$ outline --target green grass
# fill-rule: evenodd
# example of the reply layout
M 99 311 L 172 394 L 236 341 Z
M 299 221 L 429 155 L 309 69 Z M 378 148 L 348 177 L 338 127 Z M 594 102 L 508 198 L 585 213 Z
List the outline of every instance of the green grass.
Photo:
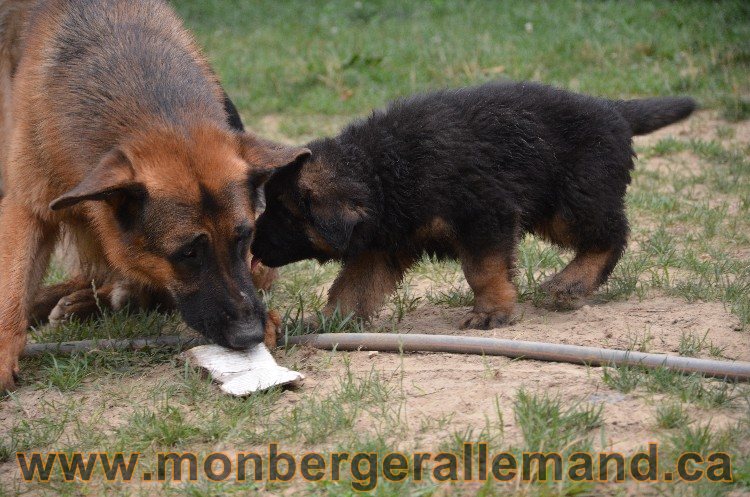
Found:
M 746 72 L 750 57 L 748 45 L 750 12 L 745 2 L 723 2 L 720 8 L 705 2 L 686 2 L 678 8 L 668 1 L 628 2 L 506 2 L 445 0 L 432 2 L 399 2 L 392 0 L 365 2 L 334 1 L 309 3 L 300 0 L 285 2 L 227 0 L 220 2 L 180 0 L 173 2 L 195 32 L 230 92 L 247 116 L 279 113 L 294 122 L 299 115 L 360 115 L 392 98 L 428 88 L 469 84 L 498 78 L 533 79 L 609 97 L 690 93 L 708 105 L 735 100 L 737 92 L 748 91 Z M 316 118 L 286 129 L 290 135 L 317 134 Z
M 673 402 L 669 403 L 660 403 L 656 409 L 656 422 L 658 427 L 665 429 L 672 429 L 686 425 L 689 420 L 689 416 L 682 404 L 678 402 Z
M 605 367 L 602 378 L 605 384 L 615 390 L 625 393 L 630 393 L 640 387 L 653 394 L 668 394 L 683 402 L 690 402 L 705 408 L 717 408 L 730 405 L 735 399 L 739 392 L 744 391 L 737 384 L 721 380 L 713 380 L 696 373 L 684 374 L 663 368 L 649 369 L 636 366 L 619 366 L 615 367 Z
M 525 450 L 533 452 L 542 452 L 555 450 L 559 447 L 570 448 L 574 446 L 580 447 L 588 432 L 601 425 L 602 419 L 603 405 L 575 404 L 571 406 L 565 406 L 562 398 L 547 395 L 530 394 L 522 390 L 517 395 L 514 405 L 515 419 L 522 432 L 525 443 Z M 551 444 L 555 444 L 555 449 L 551 448 Z

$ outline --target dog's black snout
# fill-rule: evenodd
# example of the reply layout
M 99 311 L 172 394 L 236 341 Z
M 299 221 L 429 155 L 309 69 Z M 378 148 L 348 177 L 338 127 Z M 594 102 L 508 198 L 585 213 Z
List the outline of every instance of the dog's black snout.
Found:
M 265 323 L 265 318 L 261 319 L 256 319 L 232 323 L 226 329 L 224 333 L 227 344 L 233 349 L 242 350 L 249 349 L 264 341 Z

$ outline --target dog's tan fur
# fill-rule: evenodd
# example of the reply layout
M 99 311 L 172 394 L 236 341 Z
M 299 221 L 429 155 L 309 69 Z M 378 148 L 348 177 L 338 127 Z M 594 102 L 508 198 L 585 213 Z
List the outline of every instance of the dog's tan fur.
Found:
M 0 3 L 0 89 L 4 131 L 0 149 L 5 193 L 0 214 L 0 389 L 13 387 L 19 356 L 24 346 L 31 303 L 46 270 L 51 253 L 61 236 L 75 247 L 80 264 L 78 287 L 92 282 L 107 293 L 115 282 L 137 289 L 177 296 L 199 291 L 200 282 L 186 277 L 169 256 L 182 242 L 200 232 L 216 260 L 215 278 L 232 298 L 248 298 L 229 273 L 237 227 L 251 227 L 257 214 L 248 189 L 253 175 L 289 163 L 309 151 L 266 142 L 246 133 L 237 133 L 227 127 L 221 87 L 191 37 L 167 3 L 160 0 L 105 0 L 90 2 L 65 0 L 7 1 Z M 128 45 L 128 30 L 134 28 L 148 43 Z M 131 210 L 141 206 L 143 194 L 154 207 L 131 214 Z M 80 50 L 56 51 L 59 44 L 81 44 Z M 118 39 L 107 31 L 111 25 L 127 34 Z M 58 292 L 77 291 L 75 280 Z M 137 220 L 144 225 L 136 229 L 124 225 Z M 101 41 L 86 45 L 87 37 L 101 37 Z M 184 85 L 184 91 L 158 86 Z M 47 308 L 56 295 L 46 295 Z

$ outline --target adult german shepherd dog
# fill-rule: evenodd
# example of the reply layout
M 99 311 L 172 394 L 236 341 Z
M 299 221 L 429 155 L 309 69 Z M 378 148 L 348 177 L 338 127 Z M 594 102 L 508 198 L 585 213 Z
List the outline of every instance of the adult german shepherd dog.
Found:
M 259 185 L 271 171 L 310 154 L 307 149 L 272 143 L 230 127 L 223 90 L 193 39 L 165 0 L 5 0 L 0 5 L 0 83 L 4 196 L 0 213 L 0 388 L 13 388 L 33 304 L 52 252 L 61 235 L 74 246 L 81 264 L 79 279 L 46 291 L 50 303 L 92 280 L 112 305 L 126 295 L 138 301 L 165 301 L 177 307 L 189 325 L 220 344 L 238 349 L 263 341 L 268 314 L 253 285 L 247 259 L 256 213 Z

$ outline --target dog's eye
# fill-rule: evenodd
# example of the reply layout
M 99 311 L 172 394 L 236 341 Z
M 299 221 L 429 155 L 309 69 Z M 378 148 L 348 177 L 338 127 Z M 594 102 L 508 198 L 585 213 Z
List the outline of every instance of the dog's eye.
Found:
M 186 244 L 174 253 L 172 257 L 176 262 L 192 262 L 198 259 L 200 255 L 206 239 L 205 235 L 199 235 L 192 241 Z
M 191 259 L 196 257 L 197 255 L 197 251 L 195 246 L 192 246 L 185 249 L 183 249 L 180 255 L 180 258 L 185 259 Z
M 237 236 L 236 240 L 238 244 L 242 244 L 251 238 L 253 231 L 251 227 L 245 225 L 241 226 L 238 226 L 235 230 Z

